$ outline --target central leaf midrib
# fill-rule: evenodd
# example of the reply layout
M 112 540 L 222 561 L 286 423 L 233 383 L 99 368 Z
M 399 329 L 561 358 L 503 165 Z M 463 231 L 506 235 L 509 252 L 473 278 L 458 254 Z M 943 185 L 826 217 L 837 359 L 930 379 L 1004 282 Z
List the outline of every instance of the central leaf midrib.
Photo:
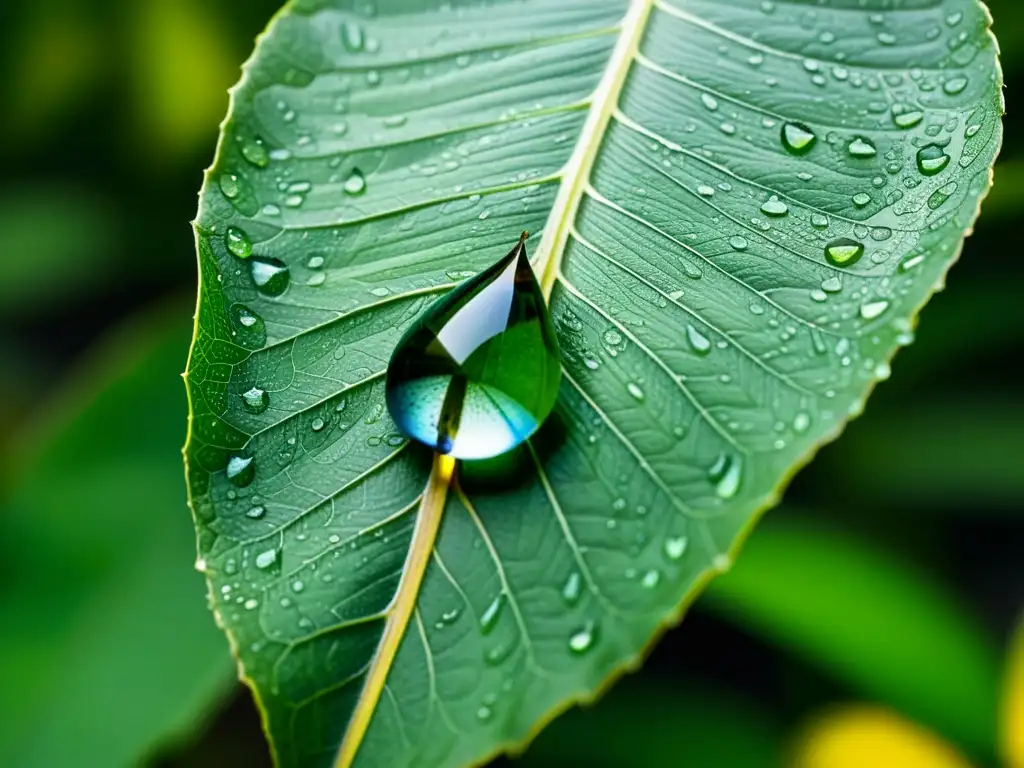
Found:
M 620 38 L 612 53 L 602 78 L 592 96 L 590 109 L 573 153 L 562 172 L 562 183 L 544 231 L 544 235 L 535 257 L 534 267 L 539 276 L 544 295 L 549 298 L 564 254 L 570 231 L 589 181 L 591 172 L 609 123 L 615 111 L 631 65 L 637 53 L 654 0 L 631 0 L 628 10 L 619 26 Z

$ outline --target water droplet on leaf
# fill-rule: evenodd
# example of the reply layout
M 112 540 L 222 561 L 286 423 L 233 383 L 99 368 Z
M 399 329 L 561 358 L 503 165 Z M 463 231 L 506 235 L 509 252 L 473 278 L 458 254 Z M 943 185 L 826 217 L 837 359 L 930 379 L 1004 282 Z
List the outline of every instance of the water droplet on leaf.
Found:
M 863 255 L 865 248 L 864 244 L 849 238 L 839 238 L 829 242 L 825 249 L 826 260 L 833 265 L 843 267 L 849 267 L 857 263 Z
M 250 261 L 252 278 L 257 288 L 263 293 L 269 296 L 280 296 L 287 288 L 290 281 L 290 273 L 288 267 L 281 261 L 273 258 L 257 257 Z
M 404 434 L 438 451 L 463 459 L 489 459 L 517 447 L 537 430 L 554 407 L 562 372 L 557 339 L 545 301 L 528 260 L 523 239 L 497 264 L 464 283 L 429 307 L 405 334 L 394 351 L 387 373 L 387 402 L 392 418 Z
M 781 138 L 784 148 L 793 154 L 801 155 L 810 151 L 816 141 L 816 137 L 811 128 L 802 123 L 796 122 L 788 122 L 783 125 L 781 133 Z

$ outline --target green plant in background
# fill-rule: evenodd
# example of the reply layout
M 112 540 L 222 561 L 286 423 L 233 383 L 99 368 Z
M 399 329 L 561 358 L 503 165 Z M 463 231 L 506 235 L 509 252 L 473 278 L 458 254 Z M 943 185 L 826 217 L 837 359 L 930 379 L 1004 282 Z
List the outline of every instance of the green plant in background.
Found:
M 565 4 L 538 0 L 527 5 L 339 4 L 297 1 L 278 16 L 246 67 L 202 194 L 196 229 L 202 285 L 188 379 L 192 412 L 187 457 L 191 498 L 211 601 L 263 710 L 280 765 L 464 765 L 526 742 L 542 722 L 638 663 L 648 643 L 732 557 L 757 513 L 777 500 L 780 484 L 861 407 L 897 348 L 911 340 L 916 312 L 942 280 L 977 212 L 1001 138 L 1001 82 L 987 14 L 972 0 L 890 9 L 843 2 L 821 7 L 694 0 L 684 3 L 612 0 Z M 433 550 L 417 523 L 439 516 L 446 477 L 429 480 L 429 457 L 409 446 L 385 414 L 383 375 L 399 335 L 436 296 L 493 263 L 522 229 L 543 233 L 532 262 L 550 304 L 563 354 L 563 385 L 555 418 L 501 469 L 461 466 Z M 936 701 L 912 700 L 977 749 L 991 745 L 994 717 L 944 718 Z M 966 674 L 962 689 L 984 699 L 985 654 L 975 679 Z M 877 691 L 901 698 L 896 673 Z

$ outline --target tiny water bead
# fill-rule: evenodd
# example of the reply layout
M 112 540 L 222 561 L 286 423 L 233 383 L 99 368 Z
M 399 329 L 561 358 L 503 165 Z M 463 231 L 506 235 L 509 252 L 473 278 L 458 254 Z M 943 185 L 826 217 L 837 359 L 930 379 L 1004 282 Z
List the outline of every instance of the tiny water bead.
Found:
M 403 433 L 437 451 L 464 460 L 493 458 L 519 446 L 538 429 L 555 405 L 561 377 L 560 355 L 555 332 L 544 297 L 527 258 L 524 233 L 518 244 L 496 264 L 467 281 L 430 306 L 406 332 L 393 353 L 387 372 L 386 399 L 392 418 Z

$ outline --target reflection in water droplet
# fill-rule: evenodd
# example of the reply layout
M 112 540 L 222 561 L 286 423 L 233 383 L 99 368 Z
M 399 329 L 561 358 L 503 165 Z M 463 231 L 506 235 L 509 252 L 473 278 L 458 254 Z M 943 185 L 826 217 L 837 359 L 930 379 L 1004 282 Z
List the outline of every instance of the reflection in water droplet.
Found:
M 290 274 L 287 266 L 282 262 L 276 259 L 264 257 L 257 257 L 250 260 L 251 274 L 256 287 L 263 293 L 269 296 L 280 296 L 287 288 L 290 281 Z
M 570 635 L 569 642 L 569 648 L 572 653 L 577 654 L 581 654 L 585 653 L 591 649 L 596 639 L 596 625 L 592 622 L 588 622 L 586 625 Z
M 702 357 L 708 355 L 712 348 L 711 341 L 692 325 L 687 325 L 687 336 L 689 344 L 694 353 Z
M 876 318 L 883 314 L 889 306 L 890 302 L 886 300 L 878 300 L 863 304 L 860 309 L 860 315 L 866 320 L 871 320 Z
M 353 169 L 350 175 L 345 181 L 343 186 L 345 193 L 351 196 L 358 196 L 364 194 L 366 187 L 366 181 L 362 172 L 358 169 Z
M 251 484 L 255 476 L 254 458 L 240 455 L 232 455 L 228 461 L 226 469 L 226 476 L 235 485 L 241 487 L 247 486 Z
M 917 166 L 920 172 L 926 176 L 932 176 L 936 175 L 946 168 L 949 164 L 951 159 L 945 152 L 943 148 L 936 144 L 930 144 L 918 150 L 917 157 Z
M 800 155 L 804 154 L 810 151 L 816 141 L 816 137 L 811 128 L 802 123 L 796 122 L 788 122 L 783 125 L 781 132 L 781 138 L 784 148 L 793 154 Z
M 671 561 L 678 561 L 684 556 L 688 546 L 688 539 L 684 536 L 679 536 L 666 539 L 664 546 L 664 552 L 666 557 Z
M 877 150 L 874 144 L 867 138 L 858 136 L 851 141 L 847 148 L 850 155 L 859 158 L 869 158 L 873 157 L 877 154 Z
M 485 610 L 480 619 L 480 627 L 483 634 L 489 634 L 495 627 L 502 611 L 505 601 L 505 597 L 504 593 L 499 593 Z
M 741 479 L 742 464 L 740 459 L 723 453 L 716 460 L 708 472 L 708 477 L 715 486 L 718 497 L 724 499 L 732 499 L 739 490 Z
M 645 574 L 641 580 L 641 585 L 646 589 L 653 589 L 660 583 L 661 575 L 659 571 L 652 569 L 645 573 Z
M 365 37 L 362 29 L 357 23 L 351 22 L 346 22 L 342 24 L 341 34 L 343 43 L 347 51 L 351 53 L 358 53 L 364 50 L 365 44 Z
M 232 199 L 236 198 L 239 193 L 239 182 L 238 178 L 235 174 L 223 173 L 220 177 L 219 182 L 220 188 L 222 192 L 227 198 Z
M 768 201 L 761 206 L 761 211 L 769 216 L 776 217 L 780 217 L 785 216 L 788 212 L 788 206 L 775 195 L 772 195 Z
M 521 241 L 505 258 L 431 305 L 406 333 L 394 351 L 387 373 L 387 404 L 393 419 L 404 434 L 438 451 L 463 459 L 488 459 L 517 447 L 538 429 L 555 405 L 561 377 L 561 359 L 552 320 Z
M 902 108 L 898 109 L 894 106 L 893 111 L 893 121 L 896 126 L 903 129 L 907 129 L 912 128 L 919 124 L 924 119 L 924 113 L 918 110 L 914 110 L 904 111 Z
M 849 238 L 838 238 L 828 243 L 825 249 L 826 260 L 833 265 L 843 267 L 849 267 L 857 263 L 863 255 L 865 248 L 864 244 Z
M 257 555 L 255 559 L 255 564 L 258 569 L 265 570 L 270 568 L 276 564 L 278 557 L 278 552 L 276 548 L 264 551 Z
M 265 390 L 254 387 L 240 395 L 246 410 L 251 413 L 260 414 L 267 410 L 270 400 L 269 394 Z
M 258 168 L 263 168 L 267 166 L 269 162 L 269 155 L 263 143 L 259 138 L 254 140 L 243 143 L 241 151 L 243 156 L 249 163 Z
M 228 249 L 231 253 L 240 258 L 245 259 L 249 258 L 252 252 L 252 244 L 248 236 L 242 229 L 232 226 L 227 229 L 225 237 L 225 242 Z
M 574 571 L 570 574 L 563 587 L 562 592 L 562 596 L 568 604 L 573 605 L 578 601 L 581 593 L 581 577 L 579 573 Z

